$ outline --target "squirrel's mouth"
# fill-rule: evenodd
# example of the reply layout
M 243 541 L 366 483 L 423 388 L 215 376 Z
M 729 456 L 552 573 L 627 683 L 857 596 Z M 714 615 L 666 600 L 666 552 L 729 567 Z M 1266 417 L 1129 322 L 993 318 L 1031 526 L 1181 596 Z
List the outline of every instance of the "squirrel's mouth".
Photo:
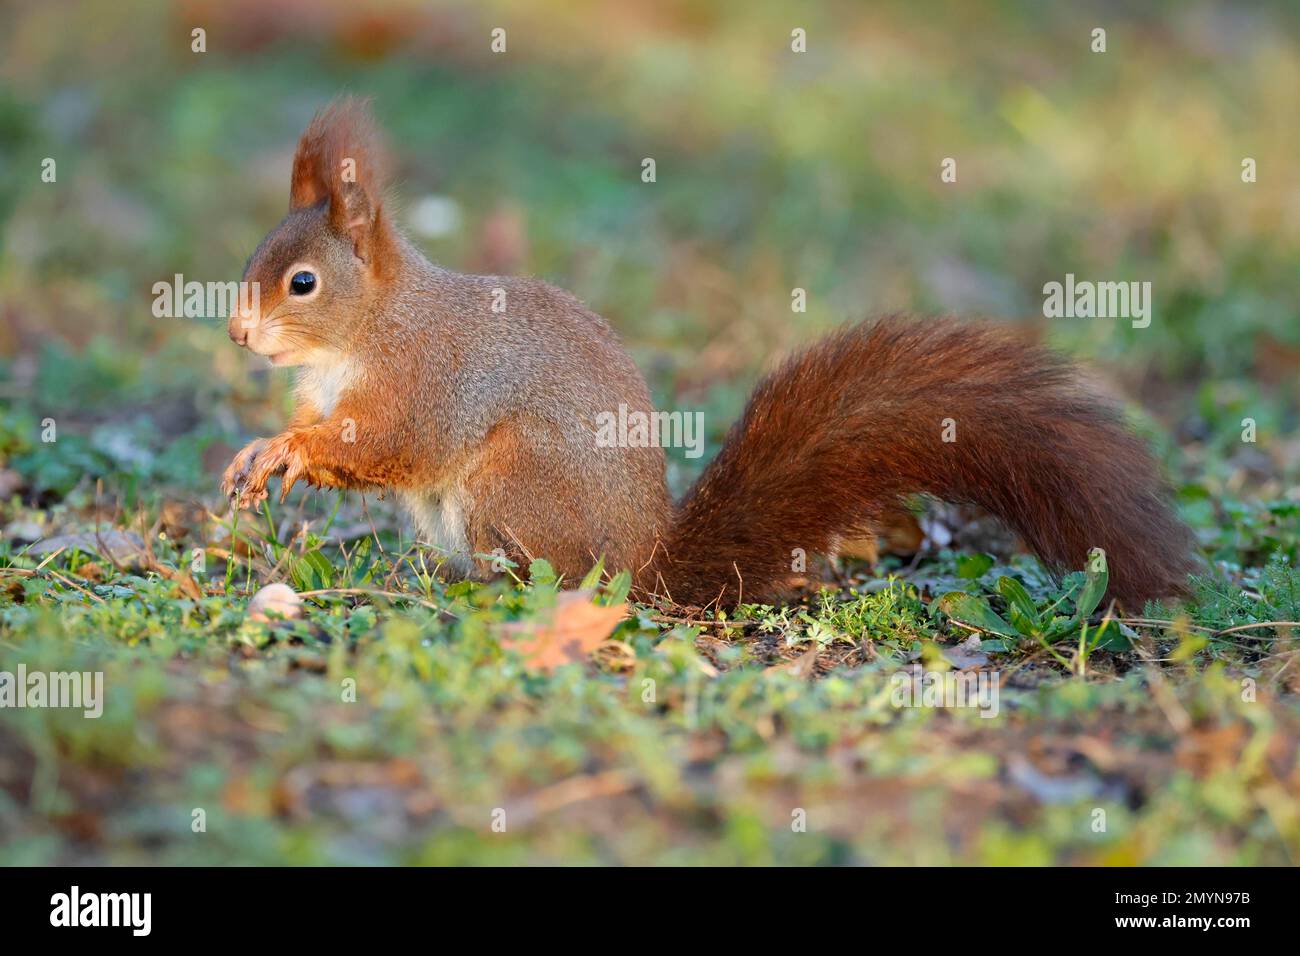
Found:
M 276 353 L 272 353 L 267 356 L 273 366 L 280 367 L 296 364 L 292 352 L 286 350 Z

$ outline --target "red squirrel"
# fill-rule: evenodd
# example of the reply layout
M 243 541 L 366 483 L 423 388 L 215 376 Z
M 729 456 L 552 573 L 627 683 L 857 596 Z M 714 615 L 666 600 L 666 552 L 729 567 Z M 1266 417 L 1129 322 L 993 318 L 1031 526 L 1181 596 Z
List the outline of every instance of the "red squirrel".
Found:
M 787 360 L 758 386 L 721 450 L 680 503 L 671 502 L 660 447 L 612 447 L 596 440 L 598 415 L 653 411 L 644 379 L 607 323 L 571 295 L 536 279 L 458 274 L 433 264 L 400 233 L 383 205 L 384 153 L 365 103 L 345 97 L 316 115 L 302 137 L 293 160 L 289 213 L 251 254 L 243 280 L 259 283 L 260 311 L 230 316 L 231 340 L 281 366 L 297 367 L 296 409 L 284 433 L 240 450 L 223 478 L 223 491 L 245 505 L 265 499 L 268 479 L 281 475 L 281 501 L 299 479 L 319 487 L 391 489 L 410 512 L 421 540 L 436 546 L 458 574 L 487 576 L 493 553 L 524 565 L 543 555 L 569 581 L 579 580 L 602 555 L 609 570 L 630 569 L 641 592 L 694 606 L 777 601 L 802 582 L 801 555 L 834 553 L 840 542 L 867 533 L 906 495 L 920 493 L 979 505 L 1007 523 L 1047 565 L 1057 569 L 1081 568 L 1093 547 L 1106 552 L 1111 596 L 1128 607 L 1183 591 L 1192 562 L 1192 535 L 1173 513 L 1156 463 L 1113 406 L 1084 385 L 1068 363 L 1003 328 L 893 317 L 846 327 Z

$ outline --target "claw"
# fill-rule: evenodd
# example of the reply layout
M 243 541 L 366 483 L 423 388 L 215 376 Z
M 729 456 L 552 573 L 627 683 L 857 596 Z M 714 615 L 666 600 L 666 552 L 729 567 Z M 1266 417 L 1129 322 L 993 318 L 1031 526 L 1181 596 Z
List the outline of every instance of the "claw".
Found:
M 247 493 L 248 479 L 254 463 L 268 443 L 264 438 L 251 442 L 238 452 L 223 476 L 221 488 L 224 495 L 235 500 L 236 507 L 242 507 L 242 501 Z
M 284 503 L 294 485 L 303 477 L 305 469 L 297 455 L 291 455 L 288 459 L 284 473 L 281 480 L 281 489 L 280 502 Z

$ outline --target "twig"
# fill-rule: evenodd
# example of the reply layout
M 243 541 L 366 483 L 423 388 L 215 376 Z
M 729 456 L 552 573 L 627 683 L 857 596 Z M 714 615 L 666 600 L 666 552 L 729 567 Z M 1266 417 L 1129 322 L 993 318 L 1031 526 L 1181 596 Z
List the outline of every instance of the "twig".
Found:
M 362 595 L 370 597 L 382 597 L 394 600 L 401 600 L 419 604 L 429 609 L 442 613 L 446 613 L 454 617 L 459 616 L 448 609 L 433 603 L 406 593 L 374 590 L 361 588 L 327 588 L 310 591 L 300 592 L 298 597 L 303 598 L 333 595 Z
M 1190 630 L 1200 631 L 1213 636 L 1221 636 L 1248 630 L 1275 627 L 1300 627 L 1300 621 L 1267 621 L 1244 624 L 1222 629 L 1216 629 L 1204 626 L 1170 620 L 1141 618 L 1122 618 L 1114 620 L 1127 625 L 1158 626 L 1169 628 L 1179 627 Z

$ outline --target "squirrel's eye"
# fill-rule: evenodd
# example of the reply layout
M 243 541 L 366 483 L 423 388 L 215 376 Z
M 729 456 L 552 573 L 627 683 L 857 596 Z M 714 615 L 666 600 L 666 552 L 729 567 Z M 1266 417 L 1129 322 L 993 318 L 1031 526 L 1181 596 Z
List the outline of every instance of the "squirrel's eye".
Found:
M 290 286 L 291 294 L 296 295 L 305 295 L 310 293 L 316 286 L 316 278 L 315 274 L 309 271 L 299 271 L 292 276 Z

